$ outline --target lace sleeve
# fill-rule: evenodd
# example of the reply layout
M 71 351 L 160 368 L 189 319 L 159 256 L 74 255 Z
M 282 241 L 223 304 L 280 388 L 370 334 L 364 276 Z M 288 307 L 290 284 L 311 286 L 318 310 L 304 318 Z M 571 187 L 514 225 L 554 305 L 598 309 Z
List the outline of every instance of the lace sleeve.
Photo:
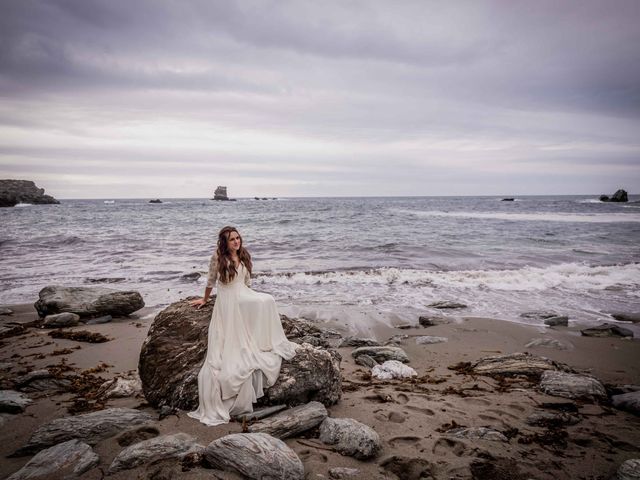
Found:
M 218 274 L 217 269 L 217 257 L 215 253 L 214 253 L 211 258 L 209 265 L 209 268 L 207 278 L 207 288 L 213 288 L 216 282 Z

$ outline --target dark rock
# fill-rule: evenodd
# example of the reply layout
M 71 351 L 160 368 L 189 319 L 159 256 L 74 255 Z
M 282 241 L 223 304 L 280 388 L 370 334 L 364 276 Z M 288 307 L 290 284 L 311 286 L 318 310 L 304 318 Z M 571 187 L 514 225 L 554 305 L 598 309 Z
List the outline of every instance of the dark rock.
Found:
M 92 318 L 86 321 L 86 325 L 101 324 L 108 323 L 112 321 L 113 319 L 114 318 L 110 315 L 104 315 L 106 316 L 95 317 L 97 318 Z
M 509 198 L 504 198 L 500 201 L 508 201 L 512 202 L 516 200 L 515 199 L 511 197 L 507 197 Z
M 358 355 L 355 359 L 355 363 L 362 366 L 369 368 L 373 368 L 375 366 L 379 364 L 377 361 L 368 355 L 364 354 L 360 355 Z
M 294 451 L 281 440 L 264 433 L 248 433 L 244 434 L 233 434 L 227 435 L 212 442 L 205 448 L 204 455 L 205 460 L 213 467 L 236 472 L 245 477 L 257 480 L 275 479 L 302 480 L 304 476 L 304 466 Z
M 214 193 L 214 197 L 213 200 L 217 200 L 228 201 L 229 199 L 227 193 L 227 187 L 225 186 L 217 186 L 217 187 Z
M 437 325 L 446 324 L 450 323 L 450 320 L 444 317 L 430 316 L 425 315 L 419 317 L 419 324 L 424 327 L 428 327 Z
M 48 315 L 44 318 L 43 327 L 48 328 L 69 327 L 74 326 L 78 324 L 80 320 L 80 316 L 74 313 L 68 312 L 63 312 L 63 313 Z
M 138 427 L 133 428 L 122 433 L 117 437 L 117 441 L 120 446 L 124 447 L 152 438 L 157 437 L 160 433 L 158 429 L 154 426 L 150 425 L 143 425 Z
M 352 347 L 373 346 L 382 346 L 379 342 L 373 339 L 367 338 L 360 338 L 351 336 L 344 339 L 340 342 L 339 347 Z
M 553 370 L 571 371 L 570 367 L 547 358 L 533 355 L 526 353 L 515 353 L 505 355 L 485 357 L 472 364 L 470 368 L 474 373 L 491 376 L 494 375 L 522 375 L 532 377 L 540 377 L 544 371 Z
M 370 427 L 350 418 L 333 418 L 327 417 L 320 426 L 320 440 L 324 443 L 331 445 L 340 453 L 347 456 L 352 456 L 361 460 L 365 460 L 377 456 L 382 449 L 382 445 L 378 434 Z
M 119 291 L 103 287 L 73 287 L 49 286 L 42 289 L 39 293 L 39 300 L 33 304 L 41 317 L 62 312 L 70 312 L 75 313 L 82 317 L 93 317 L 105 315 L 118 316 L 125 316 L 144 307 L 144 302 L 140 293 L 133 291 Z
M 628 195 L 626 191 L 622 189 L 618 189 L 610 198 L 606 195 L 602 195 L 599 197 L 600 201 L 607 202 L 628 202 Z
M 385 458 L 380 462 L 380 466 L 389 472 L 396 475 L 399 479 L 406 480 L 424 480 L 432 478 L 433 472 L 433 467 L 430 462 L 422 458 L 415 458 L 395 455 Z
M 153 200 L 149 200 L 149 203 L 155 204 L 159 204 L 164 203 L 159 199 L 151 199 Z
M 605 388 L 597 379 L 588 376 L 558 371 L 547 370 L 542 374 L 540 382 L 540 389 L 544 392 L 550 395 L 574 399 L 601 400 L 608 398 Z
M 451 301 L 439 301 L 428 305 L 430 307 L 440 309 L 456 309 L 467 308 L 467 305 L 466 305 L 462 303 Z
M 612 312 L 611 315 L 616 320 L 629 322 L 636 323 L 640 323 L 640 312 Z
M 280 439 L 284 439 L 295 436 L 320 424 L 327 416 L 327 411 L 323 404 L 316 402 L 310 402 L 307 404 L 288 409 L 253 424 L 249 428 L 249 432 L 260 433 L 266 433 Z
M 352 356 L 356 358 L 361 355 L 367 355 L 380 363 L 389 360 L 396 360 L 405 363 L 409 363 L 409 358 L 402 348 L 391 346 L 369 347 L 359 347 L 352 352 Z
M 636 415 L 640 415 L 640 391 L 635 391 L 633 392 L 617 395 L 612 396 L 611 399 L 613 406 L 619 409 L 628 411 Z
M 531 320 L 536 320 L 543 323 L 548 326 L 568 326 L 568 316 L 562 315 L 552 311 L 533 311 L 529 312 L 521 313 L 520 317 Z
M 7 480 L 44 480 L 58 478 L 76 478 L 99 464 L 99 457 L 89 445 L 76 439 L 72 439 L 43 450 L 38 453 L 21 469 L 9 477 Z
M 60 202 L 51 196 L 44 194 L 44 189 L 36 187 L 34 181 L 20 180 L 0 180 L 0 207 L 12 207 L 19 203 L 38 204 L 59 204 Z
M 534 426 L 547 427 L 551 428 L 554 427 L 558 427 L 566 425 L 574 425 L 580 422 L 580 418 L 578 416 L 565 412 L 549 412 L 541 411 L 539 412 L 535 412 L 528 416 L 525 422 L 530 425 Z
M 172 304 L 156 316 L 142 345 L 139 362 L 139 372 L 145 397 L 152 406 L 158 408 L 164 405 L 190 411 L 198 407 L 198 395 L 197 376 L 206 355 L 208 329 L 213 307 L 213 301 L 199 310 L 189 305 L 189 298 Z M 315 400 L 328 406 L 337 402 L 341 394 L 340 356 L 335 350 L 325 350 L 304 343 L 298 349 L 296 356 L 291 359 L 282 361 L 279 377 L 260 400 L 260 404 L 281 404 L 296 405 Z
M 191 273 L 182 275 L 181 278 L 182 280 L 187 281 L 197 281 L 201 276 L 202 275 L 198 272 L 193 272 Z
M 0 412 L 14 414 L 23 412 L 26 407 L 33 402 L 30 398 L 17 391 L 9 390 L 0 390 Z
M 603 195 L 605 194 L 601 195 L 600 194 L 599 200 L 603 202 L 607 202 L 611 200 L 610 199 L 608 195 Z
M 598 326 L 585 329 L 581 330 L 581 334 L 584 336 L 597 337 L 633 337 L 634 335 L 632 331 L 626 328 L 613 324 L 605 323 Z

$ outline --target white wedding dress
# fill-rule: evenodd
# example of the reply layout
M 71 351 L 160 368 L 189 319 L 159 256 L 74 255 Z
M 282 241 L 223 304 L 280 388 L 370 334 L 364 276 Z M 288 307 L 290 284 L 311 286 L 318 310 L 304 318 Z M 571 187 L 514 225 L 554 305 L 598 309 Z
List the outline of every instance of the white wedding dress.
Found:
M 289 359 L 295 356 L 297 344 L 288 341 L 284 333 L 274 299 L 271 295 L 254 291 L 248 286 L 249 273 L 242 262 L 234 279 L 228 283 L 217 282 L 217 295 L 208 332 L 208 348 L 205 360 L 198 375 L 199 407 L 187 415 L 211 426 L 227 423 L 232 415 L 252 412 L 254 402 L 264 394 L 264 389 L 274 384 L 279 374 L 282 359 Z M 210 277 L 215 266 L 213 258 L 210 267 Z

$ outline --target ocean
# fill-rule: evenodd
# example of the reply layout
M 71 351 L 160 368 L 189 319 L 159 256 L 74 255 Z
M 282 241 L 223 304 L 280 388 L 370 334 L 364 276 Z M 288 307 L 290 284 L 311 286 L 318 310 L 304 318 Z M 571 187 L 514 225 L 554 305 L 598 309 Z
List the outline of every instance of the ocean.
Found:
M 480 316 L 525 323 L 536 322 L 519 316 L 525 311 L 553 310 L 583 325 L 610 321 L 609 311 L 640 312 L 640 196 L 631 196 L 628 204 L 601 203 L 595 195 L 577 196 L 524 196 L 507 203 L 499 197 L 408 197 L 240 199 L 234 202 L 219 202 L 206 199 L 168 199 L 153 205 L 147 199 L 63 200 L 60 205 L 29 205 L 0 209 L 0 304 L 35 302 L 40 289 L 48 285 L 101 286 L 139 290 L 152 313 L 183 297 L 203 294 L 209 258 L 215 247 L 218 229 L 226 225 L 237 226 L 254 260 L 253 288 L 274 295 L 281 312 L 314 320 L 335 322 L 357 331 L 367 331 L 375 321 L 388 324 L 415 323 L 419 315 L 436 313 L 428 304 L 449 299 L 469 306 L 453 315 Z

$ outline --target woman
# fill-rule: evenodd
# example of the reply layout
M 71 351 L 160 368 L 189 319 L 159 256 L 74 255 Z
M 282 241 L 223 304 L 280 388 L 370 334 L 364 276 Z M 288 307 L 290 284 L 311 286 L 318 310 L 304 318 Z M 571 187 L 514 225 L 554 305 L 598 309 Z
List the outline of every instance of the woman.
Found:
M 279 374 L 282 358 L 289 359 L 295 356 L 296 344 L 288 341 L 284 333 L 273 297 L 267 294 L 253 291 L 249 288 L 252 265 L 250 254 L 242 245 L 242 239 L 236 228 L 227 226 L 219 232 L 216 252 L 211 258 L 204 298 L 192 301 L 191 304 L 199 308 L 206 304 L 217 279 L 217 296 L 214 306 L 208 333 L 208 348 L 206 357 L 198 376 L 199 408 L 192 412 L 188 412 L 189 416 L 211 426 L 229 422 L 231 416 L 253 411 L 253 403 L 264 394 L 263 389 L 274 384 Z

